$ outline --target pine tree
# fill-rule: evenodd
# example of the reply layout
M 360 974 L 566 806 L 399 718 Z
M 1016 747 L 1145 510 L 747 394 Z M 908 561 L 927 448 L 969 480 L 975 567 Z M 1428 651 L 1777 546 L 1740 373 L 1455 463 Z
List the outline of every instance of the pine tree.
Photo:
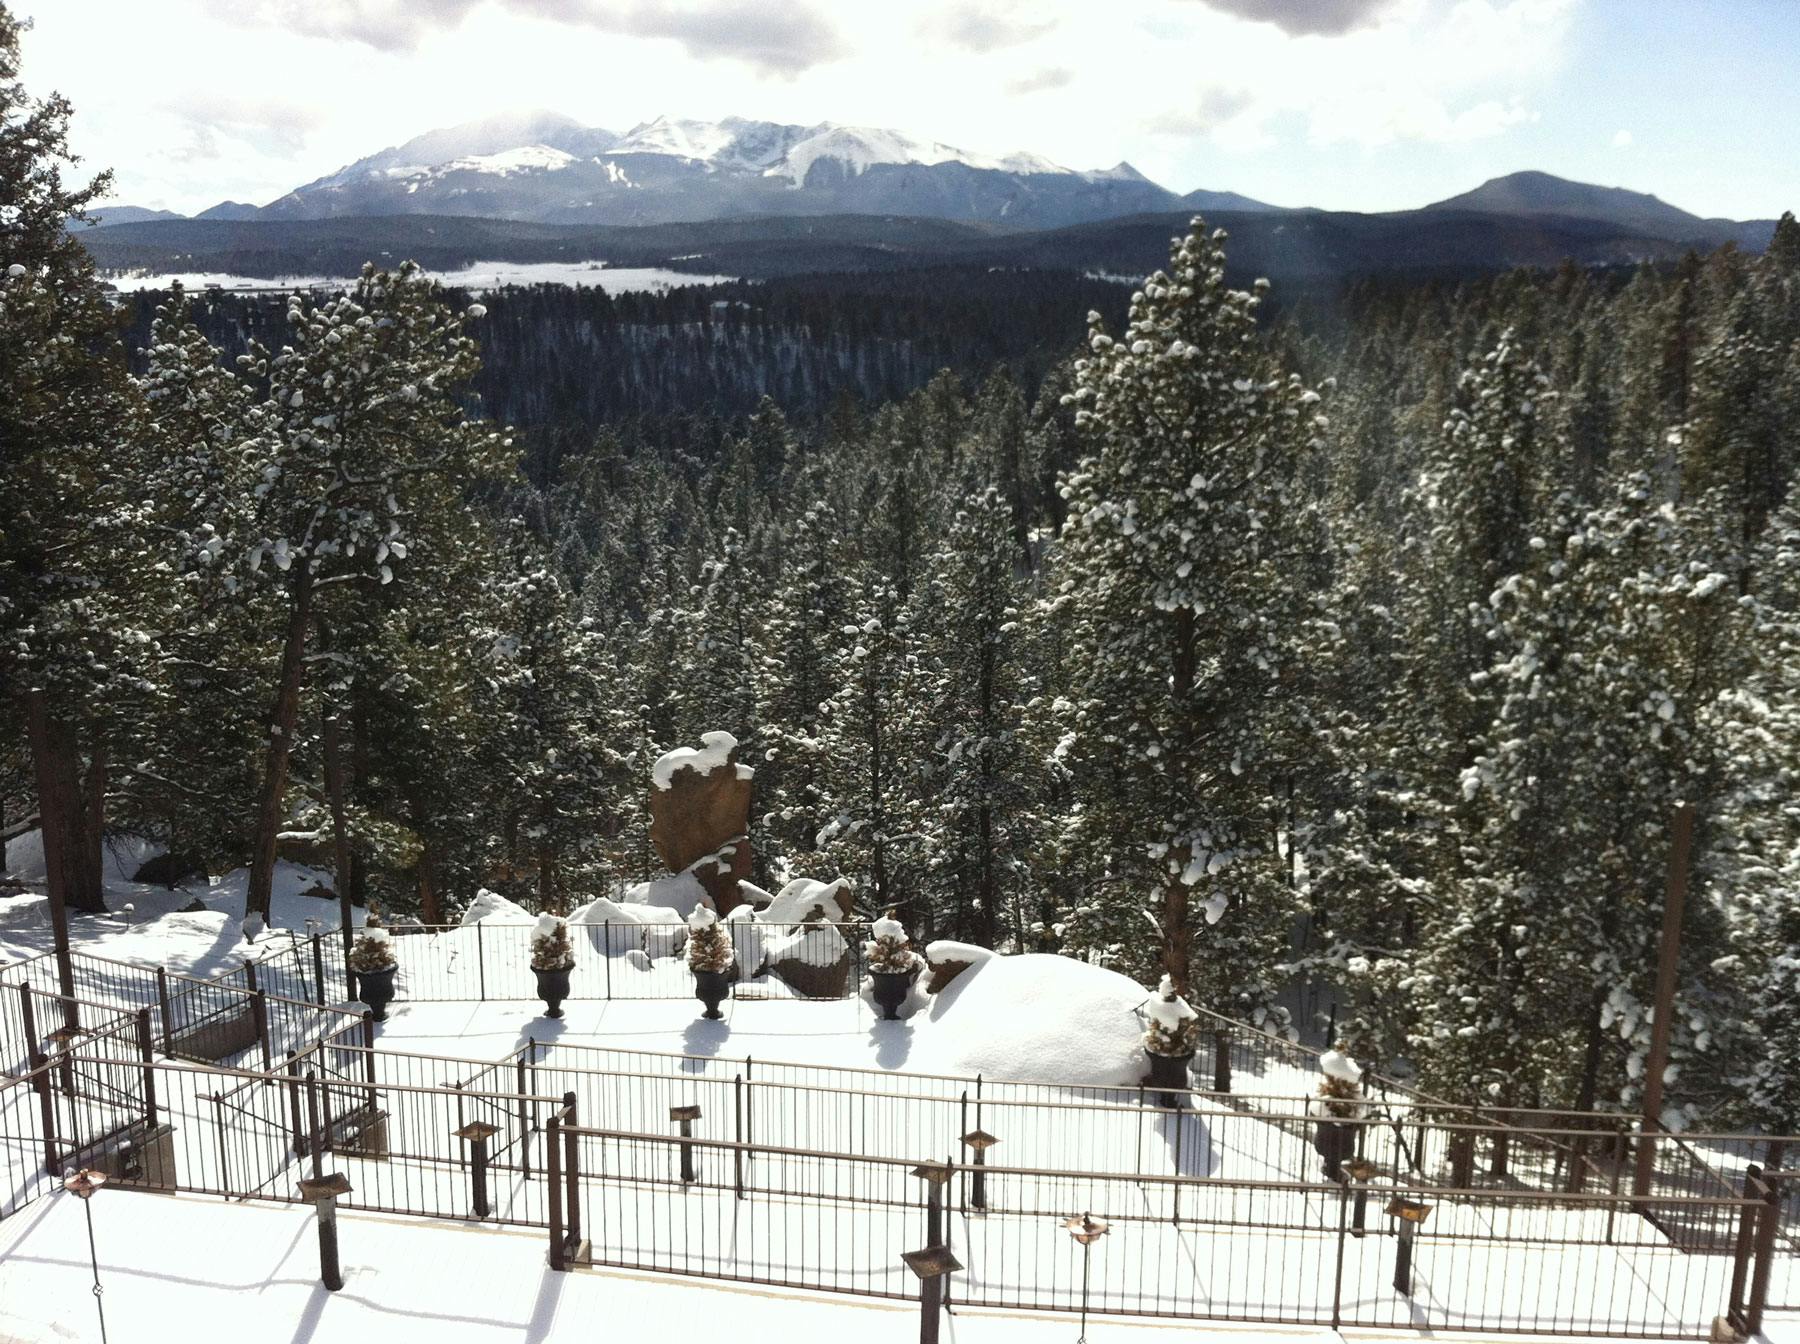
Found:
M 1014 568 L 1018 544 L 1012 511 L 998 489 L 991 487 L 970 496 L 956 515 L 917 595 L 912 623 L 919 632 L 919 676 L 926 707 L 922 738 L 928 754 L 922 787 L 923 880 L 931 931 L 995 947 L 1004 934 L 1016 946 L 1024 943 L 1025 901 L 1034 891 L 1041 788 L 1037 764 L 1028 757 L 1023 725 L 1035 687 L 1027 668 L 1021 617 L 1024 594 Z
M 501 468 L 506 440 L 493 429 L 466 423 L 460 393 L 477 366 L 475 344 L 410 262 L 391 274 L 367 267 L 352 292 L 314 307 L 297 294 L 288 303 L 288 343 L 278 353 L 255 347 L 245 362 L 248 375 L 269 387 L 264 426 L 241 450 L 242 484 L 256 501 L 251 530 L 226 562 L 239 568 L 238 582 L 265 584 L 282 609 L 281 655 L 258 793 L 247 907 L 266 917 L 308 652 L 313 644 L 315 603 L 335 584 L 388 584 L 408 557 L 410 526 L 435 510 L 454 510 L 458 492 Z
M 1285 788 L 1283 680 L 1296 672 L 1301 597 L 1294 579 L 1299 462 L 1319 423 L 1315 394 L 1276 367 L 1257 347 L 1254 296 L 1225 286 L 1223 232 L 1207 235 L 1197 220 L 1193 232 L 1174 246 L 1170 272 L 1155 274 L 1132 299 L 1128 330 L 1115 341 L 1090 317 L 1090 354 L 1077 365 L 1073 402 L 1092 451 L 1063 485 L 1069 511 L 1055 564 L 1085 658 L 1071 669 L 1070 708 L 1083 843 L 1107 873 L 1081 941 L 1134 970 L 1144 914 L 1157 926 L 1163 968 L 1176 986 L 1214 1008 L 1266 1018 L 1274 996 L 1273 969 L 1285 945 L 1292 904 L 1271 821 Z
M 119 732 L 117 693 L 136 689 L 154 669 L 154 635 L 142 625 L 148 589 L 161 584 L 155 533 L 143 523 L 143 500 L 129 489 L 142 412 L 125 369 L 113 315 L 80 242 L 65 227 L 108 190 L 105 173 L 79 188 L 64 180 L 76 163 L 68 142 L 69 103 L 60 97 L 33 100 L 20 79 L 21 20 L 0 3 L 0 685 L 7 738 L 24 728 L 32 759 L 53 918 L 59 939 L 66 936 L 65 908 L 104 911 L 99 860 L 112 740 Z

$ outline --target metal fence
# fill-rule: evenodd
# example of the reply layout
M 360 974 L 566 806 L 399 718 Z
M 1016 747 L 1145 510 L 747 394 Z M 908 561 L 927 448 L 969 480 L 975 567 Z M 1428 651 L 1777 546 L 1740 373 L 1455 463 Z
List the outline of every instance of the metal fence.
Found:
M 419 1001 L 528 1001 L 539 996 L 531 961 L 532 924 L 504 924 L 491 919 L 468 925 L 401 925 L 394 927 L 398 998 Z M 862 947 L 868 932 L 863 924 L 793 923 L 729 920 L 725 924 L 735 946 L 736 997 L 763 999 L 842 999 L 858 994 L 863 980 Z M 574 960 L 570 1000 L 690 998 L 695 985 L 683 955 L 687 927 L 672 911 L 665 923 L 603 922 L 569 925 Z M 342 948 L 337 939 L 326 939 L 322 957 L 342 981 Z
M 1344 1171 L 1328 1180 L 1316 1144 L 1322 1118 L 1297 1109 L 1280 1118 L 1201 1092 L 1168 1109 L 1129 1088 L 1102 1096 L 980 1081 L 876 1075 L 867 1088 L 804 1066 L 739 1063 L 688 1069 L 685 1057 L 633 1053 L 634 1068 L 581 1068 L 615 1053 L 528 1049 L 500 1062 L 390 1053 L 347 1031 L 286 1052 L 269 1066 L 228 1067 L 160 1057 L 148 1007 L 107 1019 L 100 1005 L 81 1005 L 85 1028 L 58 1036 L 24 1076 L 0 1081 L 0 1137 L 8 1211 L 31 1199 L 69 1162 L 103 1166 L 124 1186 L 295 1202 L 299 1177 L 324 1165 L 348 1178 L 345 1208 L 532 1227 L 546 1232 L 552 1264 L 598 1263 L 883 1296 L 914 1294 L 901 1252 L 945 1244 L 965 1267 L 949 1281 L 950 1302 L 1013 1309 L 1078 1309 L 1084 1267 L 1060 1220 L 1089 1213 L 1112 1226 L 1094 1248 L 1087 1303 L 1094 1312 L 1314 1324 L 1704 1338 L 1716 1315 L 1746 1322 L 1787 1291 L 1793 1264 L 1777 1252 L 1777 1179 L 1746 1170 L 1743 1192 L 1690 1193 L 1717 1175 L 1685 1138 L 1650 1136 L 1658 1183 L 1646 1199 L 1631 1191 L 1632 1155 L 1622 1152 L 1578 1192 L 1444 1182 L 1465 1134 L 1491 1145 L 1496 1126 L 1447 1122 L 1428 1108 L 1355 1117 Z M 1531 1130 L 1536 1150 L 1556 1153 L 1585 1131 Z M 26 986 L 21 1012 L 62 1007 Z M 977 1128 L 1000 1139 L 991 1151 L 960 1145 Z M 1395 1208 L 1426 1208 L 1423 1225 L 1388 1215 Z

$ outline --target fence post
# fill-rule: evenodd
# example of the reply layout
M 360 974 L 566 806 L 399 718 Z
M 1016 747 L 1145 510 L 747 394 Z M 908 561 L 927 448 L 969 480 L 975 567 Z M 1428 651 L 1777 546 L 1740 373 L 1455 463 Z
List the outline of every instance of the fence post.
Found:
M 1172 1196 L 1172 1224 L 1179 1226 L 1180 1212 L 1183 1138 L 1185 1131 L 1185 1113 L 1179 1110 L 1172 1113 L 1176 1126 L 1175 1142 L 1173 1146 L 1174 1173 L 1175 1179 L 1171 1186 Z
M 290 1123 L 292 1131 L 295 1157 L 305 1157 L 309 1150 L 304 1128 L 300 1095 L 298 1054 L 291 1049 L 287 1055 L 286 1065 Z
M 553 1271 L 566 1271 L 563 1206 L 563 1183 L 561 1173 L 561 1134 L 562 1122 L 560 1114 L 553 1112 L 545 1127 L 548 1194 L 548 1228 L 550 1240 L 549 1264 Z
M 42 1041 L 38 1031 L 30 986 L 21 982 L 18 986 L 21 1003 L 21 1014 L 28 1055 L 39 1052 Z
M 31 1070 L 34 1087 L 38 1094 L 40 1109 L 40 1121 L 43 1133 L 43 1147 L 46 1173 L 53 1176 L 61 1175 L 57 1156 L 56 1113 L 49 1077 L 49 1060 L 33 1044 L 28 1055 L 28 1065 Z
M 609 919 L 603 925 L 605 932 L 605 968 L 606 998 L 609 1002 L 612 997 L 612 951 L 611 924 Z
M 529 1116 L 528 1090 L 526 1084 L 526 1066 L 523 1051 L 515 1058 L 516 1076 L 516 1093 L 518 1097 L 518 1117 L 520 1152 L 519 1166 L 522 1180 L 529 1181 L 530 1173 L 529 1141 L 531 1136 Z
M 162 1049 L 165 1058 L 174 1058 L 172 1043 L 173 1038 L 172 1007 L 165 967 L 158 965 L 155 970 L 158 1003 L 161 1020 Z
M 477 920 L 475 927 L 477 938 L 477 949 L 479 992 L 479 998 L 484 1003 L 487 999 L 484 947 L 484 934 L 481 922 Z
M 1756 1257 L 1749 1302 L 1745 1316 L 1745 1331 L 1753 1338 L 1761 1333 L 1768 1294 L 1776 1235 L 1780 1214 L 1780 1183 L 1772 1173 L 1765 1173 L 1755 1178 L 1764 1206 L 1759 1213 L 1756 1241 Z
M 564 1149 L 563 1176 L 566 1183 L 565 1220 L 568 1242 L 578 1246 L 581 1240 L 581 1217 L 579 1195 L 579 1167 L 578 1136 L 571 1127 L 577 1123 L 576 1095 L 572 1090 L 564 1093 L 564 1110 L 568 1120 L 563 1132 Z
M 1727 1306 L 1727 1320 L 1742 1331 L 1745 1321 L 1745 1293 L 1759 1207 L 1753 1203 L 1746 1203 L 1740 1207 L 1739 1224 L 1733 1246 L 1733 1274 Z M 1746 1167 L 1744 1188 L 1746 1200 L 1753 1198 L 1753 1190 L 1761 1183 L 1762 1169 L 1755 1163 Z
M 1231 1089 L 1232 1074 L 1230 1055 L 1230 1038 L 1228 1029 L 1221 1027 L 1215 1028 L 1214 1091 L 1220 1093 L 1229 1093 Z
M 228 1131 L 224 1115 L 224 1106 L 221 1094 L 215 1091 L 210 1097 L 214 1105 L 215 1125 L 218 1141 L 218 1157 L 220 1193 L 227 1195 L 235 1194 L 230 1185 L 228 1150 Z
M 734 1140 L 738 1147 L 734 1148 L 734 1181 L 736 1198 L 744 1199 L 744 1155 L 742 1145 L 744 1141 L 744 1079 L 740 1072 L 734 1078 Z
M 158 1106 L 156 1092 L 153 1048 L 149 1008 L 139 1008 L 136 1016 L 137 1036 L 139 1052 L 142 1063 L 144 1113 L 146 1129 L 154 1129 L 157 1123 Z
M 1338 1221 L 1331 1325 L 1334 1331 L 1340 1330 L 1342 1324 L 1341 1303 L 1346 1242 L 1346 1217 L 1349 1191 L 1347 1182 L 1339 1184 L 1339 1216 Z
M 271 1044 L 269 1026 L 268 1007 L 266 991 L 259 988 L 253 992 L 251 1003 L 253 1019 L 255 1025 L 263 1062 L 264 1073 L 272 1071 Z
M 311 935 L 311 946 L 317 1004 L 321 1006 L 327 1005 L 327 999 L 324 976 L 324 968 L 321 935 L 316 932 Z

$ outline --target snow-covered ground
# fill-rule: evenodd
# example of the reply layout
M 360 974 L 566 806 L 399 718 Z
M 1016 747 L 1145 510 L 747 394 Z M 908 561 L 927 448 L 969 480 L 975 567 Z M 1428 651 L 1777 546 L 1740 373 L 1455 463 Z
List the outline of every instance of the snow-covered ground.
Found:
M 348 1214 L 339 1219 L 345 1288 L 334 1294 L 321 1287 L 313 1216 L 308 1209 L 102 1192 L 93 1208 L 104 1307 L 112 1340 L 380 1340 L 385 1344 L 530 1344 L 563 1339 L 649 1340 L 712 1330 L 736 1344 L 792 1344 L 806 1340 L 854 1339 L 871 1344 L 908 1344 L 918 1338 L 918 1308 L 907 1303 L 611 1271 L 559 1274 L 546 1268 L 542 1236 Z M 98 1339 L 84 1214 L 75 1196 L 57 1195 L 0 1225 L 0 1338 L 15 1344 L 64 1344 Z M 1088 1338 L 1098 1344 L 1186 1339 L 1324 1341 L 1335 1337 L 1327 1330 L 1102 1319 L 1089 1324 Z M 1065 1317 L 956 1310 L 942 1322 L 948 1344 L 1030 1344 L 1073 1337 L 1073 1322 Z
M 910 1302 L 813 1293 L 679 1276 L 599 1270 L 562 1274 L 547 1269 L 542 1234 L 351 1214 L 339 1216 L 344 1290 L 328 1293 L 318 1281 L 317 1241 L 311 1210 L 101 1190 L 92 1208 L 104 1307 L 111 1339 L 383 1340 L 385 1344 L 531 1344 L 570 1337 L 645 1340 L 709 1329 L 740 1344 L 852 1338 L 875 1344 L 906 1344 L 918 1337 L 918 1309 Z M 75 1196 L 57 1193 L 0 1225 L 0 1338 L 19 1344 L 54 1344 L 99 1339 L 84 1212 Z M 1340 1336 L 1327 1328 L 1101 1318 L 1090 1320 L 1086 1337 L 1095 1344 L 1184 1339 L 1326 1341 Z M 953 1344 L 1028 1344 L 1073 1338 L 1076 1321 L 1067 1315 L 981 1311 L 958 1305 L 952 1279 L 953 1311 L 943 1319 L 943 1338 Z M 1201 1286 L 1234 1251 L 1228 1238 L 1194 1238 L 1194 1280 Z M 1527 1307 L 1539 1280 L 1506 1276 L 1520 1266 L 1491 1263 L 1492 1291 Z M 1420 1285 L 1432 1297 L 1466 1296 L 1469 1284 L 1425 1266 Z M 1770 1317 L 1765 1336 L 1776 1344 L 1800 1342 L 1800 1319 L 1785 1313 Z M 1403 1317 L 1390 1331 L 1342 1331 L 1351 1339 L 1418 1339 Z M 1096 1262 L 1115 1256 L 1111 1235 L 1099 1241 Z M 1653 1283 L 1621 1285 L 1649 1298 Z
M 608 267 L 601 261 L 529 263 L 479 262 L 462 269 L 427 273 L 446 286 L 481 293 L 504 287 L 545 284 L 600 288 L 610 294 L 659 291 L 677 287 L 730 283 L 735 277 L 695 274 L 654 267 Z M 212 272 L 114 274 L 105 278 L 120 291 L 165 290 L 177 282 L 195 294 L 213 286 L 228 290 L 344 289 L 355 282 L 346 278 L 317 275 L 264 278 Z

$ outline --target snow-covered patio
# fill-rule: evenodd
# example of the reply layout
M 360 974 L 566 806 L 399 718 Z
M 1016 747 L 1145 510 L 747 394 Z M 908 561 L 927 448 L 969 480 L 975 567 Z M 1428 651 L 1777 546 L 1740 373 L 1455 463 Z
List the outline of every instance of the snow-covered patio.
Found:
M 512 1231 L 348 1214 L 340 1218 L 345 1289 L 333 1294 L 319 1285 L 315 1227 L 310 1209 L 101 1191 L 93 1207 L 104 1307 L 113 1340 L 260 1338 L 306 1344 L 378 1338 L 391 1344 L 527 1344 L 578 1337 L 641 1340 L 710 1326 L 744 1344 L 834 1338 L 901 1344 L 918 1338 L 918 1308 L 908 1303 L 709 1282 L 688 1277 L 599 1270 L 561 1275 L 544 1267 L 541 1236 Z M 84 1213 L 75 1197 L 57 1194 L 0 1225 L 0 1337 L 12 1344 L 55 1344 L 98 1339 Z M 1105 1318 L 1089 1321 L 1092 1344 L 1201 1338 L 1320 1342 L 1341 1336 L 1327 1328 Z M 1074 1337 L 1076 1321 L 1065 1315 L 984 1311 L 956 1306 L 943 1322 L 943 1338 L 964 1344 L 1016 1344 Z M 1800 1321 L 1785 1313 L 1771 1318 L 1765 1335 L 1777 1344 L 1800 1341 Z M 1419 1338 L 1414 1329 L 1344 1332 L 1343 1338 Z M 1528 1286 L 1514 1281 L 1509 1291 L 1522 1297 Z

